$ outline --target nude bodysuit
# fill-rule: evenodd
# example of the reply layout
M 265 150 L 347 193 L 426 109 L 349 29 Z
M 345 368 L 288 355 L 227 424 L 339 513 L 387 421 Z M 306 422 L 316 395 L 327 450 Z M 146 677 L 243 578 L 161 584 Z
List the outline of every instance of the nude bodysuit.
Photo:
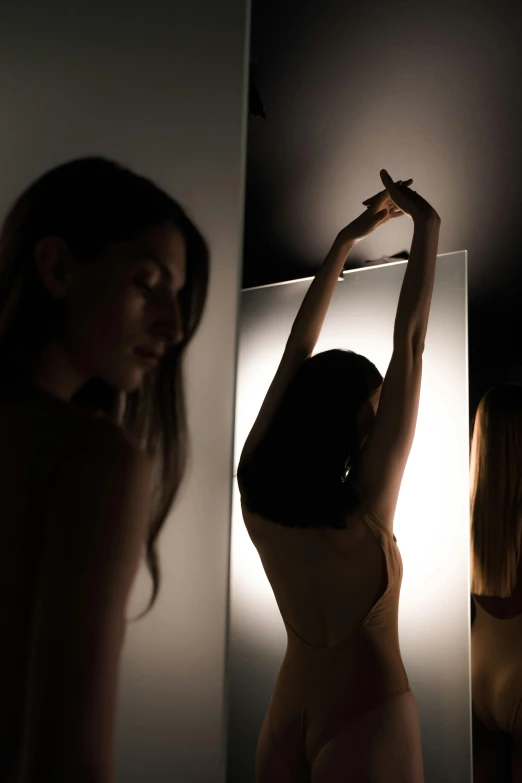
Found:
M 522 613 L 508 619 L 500 619 L 487 612 L 478 601 L 474 600 L 476 614 L 471 631 L 472 685 L 473 708 L 483 724 L 492 731 L 504 732 L 522 740 Z
M 265 521 L 253 528 L 247 512 L 244 521 L 257 548 L 283 617 L 288 636 L 287 650 L 277 679 L 263 729 L 292 776 L 293 781 L 309 781 L 311 768 L 317 756 L 326 743 L 357 718 L 381 703 L 410 690 L 399 647 L 398 630 L 398 609 L 402 572 L 402 562 L 395 538 L 371 511 L 365 509 L 359 516 L 373 544 L 373 553 L 380 548 L 380 569 L 375 556 L 367 559 L 369 541 L 350 557 L 349 551 L 333 548 L 331 538 L 325 539 L 322 529 L 306 530 L 286 529 Z M 295 592 L 291 596 L 291 586 L 299 581 L 299 569 L 312 584 L 309 604 L 314 593 L 316 606 L 330 607 L 335 601 L 336 607 L 325 626 L 335 618 L 339 636 L 335 643 L 319 646 L 308 643 L 292 627 L 283 612 L 296 603 Z M 357 578 L 372 570 L 380 570 L 381 587 L 375 604 L 368 603 L 354 624 L 352 607 L 358 595 Z M 264 765 L 263 779 L 270 780 L 269 759 L 260 759 L 258 746 L 258 765 Z M 384 557 L 387 579 L 382 586 L 382 553 Z M 293 547 L 298 566 L 290 568 Z M 321 616 L 327 617 L 329 613 L 326 607 Z M 342 629 L 343 612 L 347 620 Z M 271 531 L 264 537 L 262 530 Z M 306 612 L 305 600 L 301 603 Z

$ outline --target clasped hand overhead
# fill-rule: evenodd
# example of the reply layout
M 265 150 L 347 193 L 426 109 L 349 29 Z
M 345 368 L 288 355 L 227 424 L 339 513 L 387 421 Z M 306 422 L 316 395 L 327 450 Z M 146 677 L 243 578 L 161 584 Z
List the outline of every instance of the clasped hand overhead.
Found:
M 423 198 L 409 187 L 414 179 L 393 181 L 387 171 L 383 169 L 380 174 L 385 189 L 362 202 L 367 208 L 363 213 L 348 225 L 339 233 L 338 240 L 343 242 L 357 243 L 370 234 L 378 227 L 393 219 L 406 215 L 410 217 L 416 226 L 426 226 L 440 224 L 440 218 L 434 208 Z

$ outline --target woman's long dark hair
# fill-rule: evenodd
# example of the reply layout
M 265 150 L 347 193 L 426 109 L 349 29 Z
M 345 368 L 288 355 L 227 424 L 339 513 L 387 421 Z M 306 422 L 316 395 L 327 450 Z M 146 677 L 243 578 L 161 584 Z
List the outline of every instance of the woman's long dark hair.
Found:
M 346 478 L 348 470 L 355 465 L 359 453 L 357 415 L 361 406 L 381 384 L 383 379 L 376 366 L 363 356 L 351 351 L 329 350 L 307 359 L 296 372 L 262 441 L 238 472 L 242 495 L 249 510 L 271 521 L 288 527 L 313 528 L 324 526 L 340 529 L 346 527 L 346 515 L 355 509 L 360 501 L 355 483 Z
M 155 471 L 150 520 L 146 544 L 146 560 L 153 583 L 152 595 L 144 614 L 152 608 L 159 590 L 160 574 L 156 541 L 183 478 L 187 453 L 187 432 L 182 367 L 183 355 L 200 322 L 206 298 L 209 272 L 209 254 L 205 240 L 181 207 L 169 196 L 152 182 L 113 162 L 102 158 L 92 157 L 73 161 L 52 169 L 31 185 L 16 202 L 5 219 L 0 235 L 0 363 L 11 372 L 23 361 L 36 357 L 49 339 L 60 328 L 63 318 L 63 303 L 48 294 L 37 273 L 34 257 L 35 245 L 46 236 L 63 237 L 73 255 L 86 262 L 97 257 L 111 243 L 130 239 L 148 229 L 170 221 L 182 233 L 186 244 L 186 284 L 179 294 L 184 333 L 183 343 L 169 349 L 155 372 L 146 377 L 140 389 L 125 395 L 98 379 L 87 383 L 73 400 L 75 404 L 104 412 L 128 431 L 153 460 Z

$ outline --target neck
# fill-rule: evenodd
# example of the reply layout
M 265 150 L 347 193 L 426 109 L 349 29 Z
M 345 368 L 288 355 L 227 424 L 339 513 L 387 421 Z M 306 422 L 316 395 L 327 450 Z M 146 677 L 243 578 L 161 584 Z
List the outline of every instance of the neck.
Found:
M 28 375 L 32 380 L 47 392 L 69 403 L 79 390 L 88 380 L 79 374 L 74 368 L 62 346 L 55 342 L 49 342 L 38 358 L 28 369 Z

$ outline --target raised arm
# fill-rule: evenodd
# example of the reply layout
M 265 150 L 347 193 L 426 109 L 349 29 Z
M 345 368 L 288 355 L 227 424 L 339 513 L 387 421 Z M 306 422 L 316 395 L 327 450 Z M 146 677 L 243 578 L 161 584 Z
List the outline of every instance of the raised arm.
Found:
M 392 357 L 383 384 L 374 426 L 360 454 L 354 473 L 366 499 L 386 526 L 392 530 L 396 505 L 404 471 L 414 438 L 418 411 L 422 371 L 422 358 L 430 310 L 441 220 L 435 210 L 419 195 L 405 186 L 396 186 L 384 169 L 380 176 L 396 205 L 413 219 L 414 231 L 410 254 L 399 299 L 394 328 Z
M 339 276 L 353 247 L 376 228 L 393 218 L 400 217 L 403 213 L 394 206 L 388 193 L 385 189 L 375 197 L 368 209 L 339 233 L 306 294 L 293 324 L 279 367 L 269 388 L 254 424 L 244 445 L 239 464 L 239 471 L 262 439 L 286 389 L 300 366 L 312 353 L 318 340 Z

